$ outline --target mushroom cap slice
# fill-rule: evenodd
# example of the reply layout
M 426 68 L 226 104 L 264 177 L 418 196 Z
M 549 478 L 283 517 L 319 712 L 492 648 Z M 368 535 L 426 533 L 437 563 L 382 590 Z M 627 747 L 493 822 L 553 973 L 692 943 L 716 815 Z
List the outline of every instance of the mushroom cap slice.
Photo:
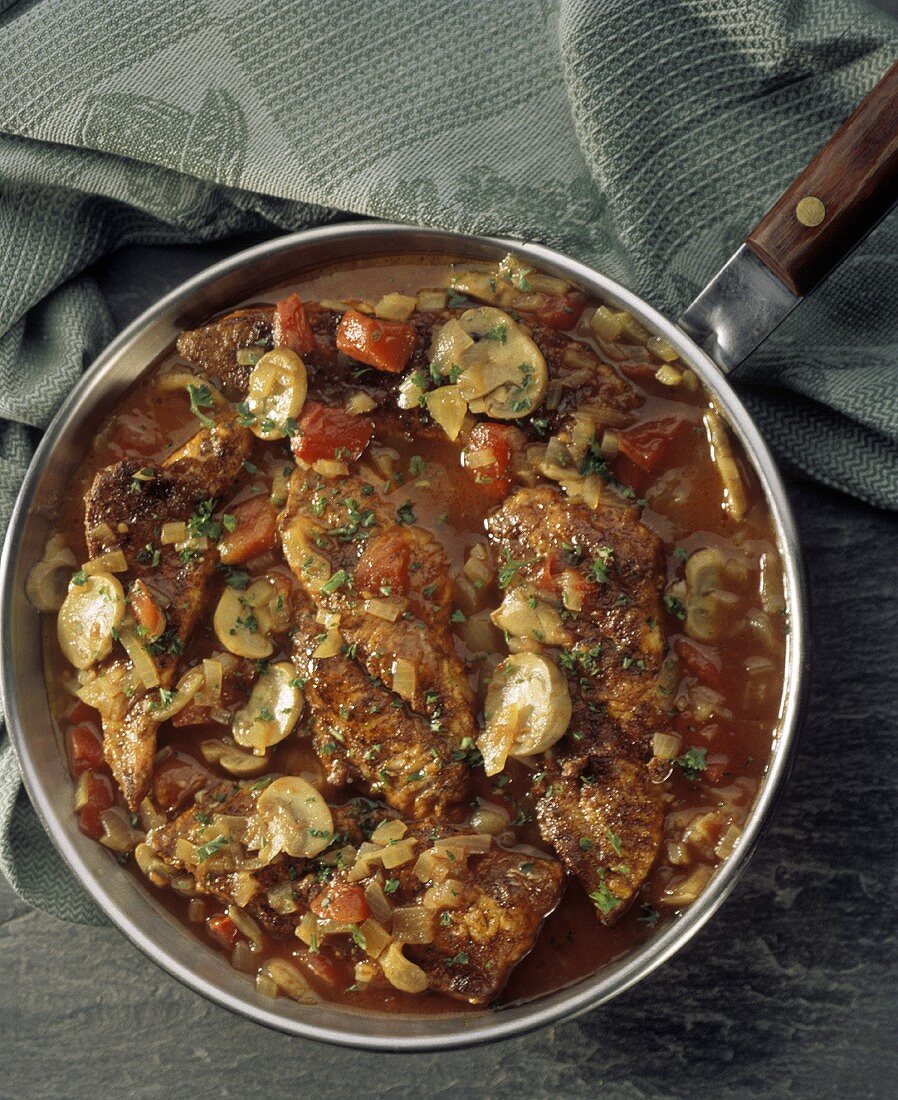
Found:
M 67 661 L 78 669 L 86 669 L 107 656 L 111 651 L 116 632 L 123 622 L 125 607 L 125 597 L 121 583 L 112 574 L 100 571 L 86 577 L 79 583 L 75 578 L 71 581 L 57 619 L 57 635 L 60 647 Z M 75 574 L 76 579 L 84 575 Z

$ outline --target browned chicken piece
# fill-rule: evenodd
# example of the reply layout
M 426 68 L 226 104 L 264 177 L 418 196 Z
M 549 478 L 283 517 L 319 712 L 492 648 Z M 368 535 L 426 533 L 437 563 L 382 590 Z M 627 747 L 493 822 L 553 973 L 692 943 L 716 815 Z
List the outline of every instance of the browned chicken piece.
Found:
M 404 954 L 427 973 L 429 988 L 475 1005 L 490 1004 L 502 992 L 513 968 L 532 950 L 544 919 L 557 907 L 563 893 L 564 873 L 562 865 L 554 859 L 512 849 L 503 849 L 494 843 L 486 852 L 453 861 L 450 877 L 457 895 L 451 908 L 434 911 L 435 938 L 432 944 L 406 946 Z M 412 866 L 398 869 L 399 888 L 391 898 L 400 906 L 419 904 L 423 891 Z M 431 830 L 426 826 L 411 826 L 408 833 L 421 836 L 423 844 L 438 834 L 451 839 L 453 828 L 443 825 Z
M 588 891 L 604 924 L 618 919 L 650 871 L 660 845 L 662 814 L 661 787 L 652 779 L 652 735 L 670 726 L 658 680 L 664 660 L 664 643 L 660 628 L 663 575 L 660 539 L 640 522 L 634 509 L 611 502 L 594 511 L 548 486 L 516 492 L 488 519 L 488 527 L 510 569 L 516 564 L 514 583 L 538 572 L 550 561 L 557 595 L 561 571 L 572 570 L 581 578 L 582 609 L 565 620 L 574 644 L 552 654 L 566 671 L 574 712 L 567 732 L 545 756 L 536 775 L 537 817 L 541 833 Z
M 92 558 L 116 548 L 124 553 L 129 569 L 119 576 L 134 605 L 135 584 L 164 616 L 164 634 L 143 642 L 155 665 L 161 689 L 172 687 L 181 653 L 203 610 L 207 585 L 218 559 L 214 544 L 182 556 L 174 546 L 160 544 L 161 527 L 165 522 L 203 520 L 213 501 L 234 481 L 250 448 L 251 435 L 232 415 L 201 431 L 160 467 L 148 467 L 130 459 L 99 470 L 85 500 L 86 545 Z M 128 805 L 134 810 L 145 795 L 151 775 L 156 746 L 158 691 L 145 689 L 139 681 L 131 686 L 131 696 L 119 695 L 102 710 L 105 756 Z M 120 656 L 109 660 L 103 668 L 128 673 L 131 664 Z
M 246 786 L 226 782 L 205 792 L 200 801 L 172 822 L 149 833 L 147 844 L 172 872 L 192 871 L 199 892 L 245 907 L 268 931 L 285 936 L 294 933 L 306 912 L 335 913 L 348 892 L 357 898 L 375 882 L 393 910 L 418 909 L 433 938 L 429 944 L 404 944 L 404 955 L 425 973 L 428 988 L 474 1004 L 488 1004 L 500 994 L 513 967 L 530 951 L 545 917 L 559 904 L 563 886 L 563 869 L 556 860 L 501 847 L 481 837 L 485 850 L 467 853 L 462 843 L 453 848 L 453 839 L 471 835 L 467 829 L 430 821 L 409 824 L 400 842 L 413 844 L 409 856 L 400 866 L 384 869 L 377 860 L 367 868 L 370 873 L 357 877 L 336 859 L 336 852 L 347 845 L 357 849 L 379 823 L 397 818 L 389 807 L 362 799 L 331 808 L 335 842 L 315 859 L 293 858 L 281 853 L 263 869 L 235 870 L 231 848 L 220 843 L 216 814 L 239 832 L 241 817 L 250 820 L 263 783 Z M 322 932 L 322 942 L 350 961 L 372 961 L 362 947 L 365 936 L 350 938 L 351 929 L 334 936 Z M 184 860 L 184 841 L 205 857 L 199 865 Z M 424 896 L 434 888 L 442 895 L 424 908 Z M 423 852 L 431 857 L 426 870 L 417 861 Z M 381 917 L 380 926 L 389 931 L 390 919 Z M 294 909 L 282 904 L 286 890 Z
M 237 310 L 197 329 L 182 332 L 177 341 L 177 350 L 186 361 L 220 380 L 224 386 L 234 391 L 242 392 L 246 390 L 251 367 L 237 363 L 237 353 L 239 349 L 257 346 L 263 351 L 271 347 L 272 329 L 272 309 L 264 307 Z
M 463 756 L 474 745 L 473 695 L 450 630 L 451 582 L 446 556 L 434 539 L 421 529 L 397 522 L 394 509 L 362 478 L 348 477 L 326 480 L 296 472 L 280 523 L 284 554 L 314 610 L 297 616 L 294 644 L 297 660 L 308 667 L 306 698 L 312 711 L 314 744 L 335 786 L 357 781 L 373 796 L 383 796 L 393 807 L 413 817 L 440 816 L 467 797 L 469 776 Z M 314 621 L 314 613 L 338 615 L 344 652 L 327 658 L 312 656 L 324 629 Z
M 309 384 L 323 402 L 343 406 L 348 387 L 370 395 L 380 406 L 374 414 L 380 439 L 392 433 L 443 438 L 445 433 L 416 410 L 403 412 L 396 404 L 399 384 L 406 375 L 422 370 L 424 379 L 430 379 L 428 354 L 435 332 L 451 318 L 457 318 L 466 308 L 414 312 L 408 322 L 417 333 L 416 346 L 405 372 L 397 376 L 364 366 L 336 350 L 336 333 L 342 314 L 309 301 L 304 306 L 317 346 L 302 357 L 309 372 Z M 557 410 L 546 414 L 551 432 L 566 424 L 570 413 L 591 405 L 601 409 L 603 424 L 622 427 L 631 421 L 630 413 L 639 400 L 632 387 L 588 347 L 571 340 L 567 335 L 542 324 L 535 316 L 521 313 L 519 319 L 545 356 L 551 378 L 564 382 Z M 194 366 L 221 380 L 234 396 L 246 392 L 251 366 L 237 364 L 237 350 L 258 345 L 261 351 L 271 347 L 273 308 L 258 307 L 234 312 L 180 336 L 177 345 L 180 355 Z
M 291 935 L 312 898 L 321 892 L 322 880 L 317 871 L 328 865 L 319 859 L 293 858 L 282 852 L 266 866 L 249 871 L 234 869 L 230 850 L 216 848 L 221 831 L 216 824 L 215 815 L 225 815 L 231 825 L 240 819 L 249 819 L 254 812 L 257 799 L 266 784 L 261 781 L 245 785 L 225 781 L 202 792 L 195 804 L 183 812 L 173 821 L 152 831 L 147 838 L 148 847 L 174 872 L 190 870 L 195 879 L 197 891 L 246 908 L 267 930 L 277 935 Z M 331 807 L 334 831 L 334 850 L 348 844 L 357 848 L 380 822 L 395 815 L 388 807 L 359 798 L 340 806 Z M 291 913 L 279 912 L 272 904 L 269 891 L 288 883 L 296 907 Z M 202 851 L 205 844 L 210 855 L 198 865 L 187 862 L 177 854 L 178 841 L 185 841 Z

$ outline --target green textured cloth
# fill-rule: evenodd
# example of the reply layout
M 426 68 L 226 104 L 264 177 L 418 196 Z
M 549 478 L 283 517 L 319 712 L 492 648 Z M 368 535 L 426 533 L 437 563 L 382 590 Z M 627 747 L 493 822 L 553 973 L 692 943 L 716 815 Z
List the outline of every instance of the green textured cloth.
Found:
M 123 245 L 210 241 L 240 232 L 295 229 L 352 214 L 539 240 L 596 265 L 675 316 L 738 244 L 747 230 L 887 68 L 898 52 L 898 28 L 886 17 L 848 0 L 507 0 L 503 3 L 260 0 L 202 3 L 189 0 L 53 0 L 16 4 L 0 0 L 0 516 L 3 526 L 40 431 L 85 366 L 113 334 L 108 309 L 86 267 Z M 753 356 L 740 375 L 740 391 L 781 459 L 791 467 L 882 507 L 898 508 L 898 316 L 894 308 L 898 223 L 893 217 Z M 0 740 L 0 865 L 24 899 L 74 921 L 102 919 L 59 862 L 21 791 L 13 753 Z

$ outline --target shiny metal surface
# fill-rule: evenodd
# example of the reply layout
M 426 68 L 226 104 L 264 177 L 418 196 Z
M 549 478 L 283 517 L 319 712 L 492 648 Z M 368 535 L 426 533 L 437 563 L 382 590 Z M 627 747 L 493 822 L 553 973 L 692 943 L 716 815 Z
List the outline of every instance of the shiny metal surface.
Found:
M 565 1019 L 601 1005 L 656 969 L 702 927 L 728 894 L 759 839 L 786 774 L 799 723 L 805 681 L 807 648 L 804 581 L 794 522 L 776 467 L 754 424 L 710 358 L 679 329 L 624 288 L 586 266 L 539 245 L 374 223 L 358 223 L 312 230 L 274 240 L 230 258 L 182 285 L 135 321 L 101 355 L 63 405 L 46 434 L 19 494 L 0 563 L 0 680 L 9 729 L 30 797 L 57 849 L 99 906 L 129 939 L 168 972 L 203 995 L 258 1022 L 304 1037 L 372 1050 L 434 1050 L 496 1040 Z M 55 523 L 56 507 L 97 426 L 124 391 L 165 352 L 180 329 L 201 322 L 216 311 L 291 282 L 308 269 L 373 257 L 430 254 L 479 259 L 498 258 L 510 248 L 545 272 L 573 279 L 591 294 L 632 313 L 649 329 L 668 340 L 701 378 L 746 450 L 763 487 L 774 520 L 783 563 L 791 625 L 781 719 L 767 772 L 736 853 L 718 869 L 702 897 L 682 915 L 639 948 L 571 986 L 534 1001 L 491 1012 L 432 1017 L 375 1015 L 327 1004 L 313 1007 L 259 997 L 247 977 L 232 969 L 222 956 L 201 946 L 106 850 L 79 833 L 72 810 L 72 783 L 50 711 L 43 675 L 39 618 L 24 598 L 25 580 Z
M 712 279 L 676 322 L 692 339 L 726 374 L 734 369 L 771 334 L 799 303 L 802 299 L 791 292 L 744 243 Z

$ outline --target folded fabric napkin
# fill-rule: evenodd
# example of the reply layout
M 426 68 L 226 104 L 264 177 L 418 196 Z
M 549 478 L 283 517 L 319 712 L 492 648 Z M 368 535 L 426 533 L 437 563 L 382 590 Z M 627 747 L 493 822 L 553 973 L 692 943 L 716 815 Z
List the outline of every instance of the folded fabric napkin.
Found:
M 0 0 L 0 521 L 3 528 L 41 428 L 113 331 L 104 299 L 84 269 L 123 245 L 210 241 L 240 232 L 293 230 L 352 213 L 474 232 L 506 234 L 542 241 L 602 269 L 675 316 L 734 249 L 761 214 L 887 69 L 898 53 L 898 28 L 884 14 L 845 0 L 773 4 L 763 0 L 520 0 L 505 4 L 322 0 L 234 0 L 219 6 L 188 0 L 48 0 L 19 4 Z M 898 315 L 893 307 L 898 220 L 887 221 L 742 369 L 738 388 L 781 460 L 788 466 L 882 507 L 898 508 Z M 56 857 L 21 789 L 14 756 L 5 737 L 0 744 L 0 866 L 26 901 L 77 922 L 103 919 Z

